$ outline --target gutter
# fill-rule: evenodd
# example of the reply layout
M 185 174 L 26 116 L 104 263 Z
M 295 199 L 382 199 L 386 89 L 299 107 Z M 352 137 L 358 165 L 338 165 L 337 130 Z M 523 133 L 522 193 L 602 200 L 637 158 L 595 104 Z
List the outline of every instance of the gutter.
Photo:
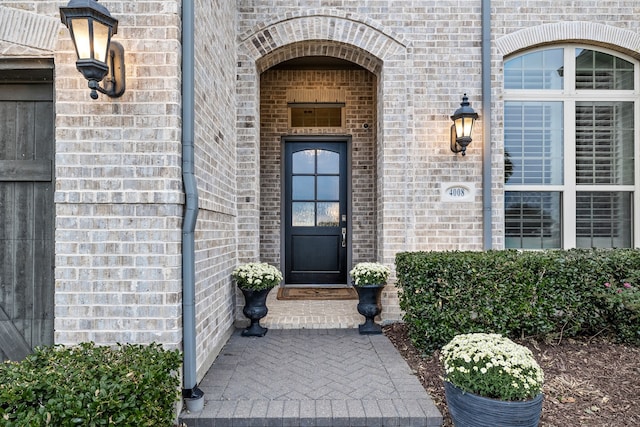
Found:
M 482 109 L 484 118 L 483 125 L 483 151 L 482 173 L 483 227 L 483 244 L 484 250 L 489 250 L 493 248 L 492 237 L 492 163 L 491 138 L 491 122 L 492 118 L 491 103 L 492 99 L 491 84 L 491 0 L 481 0 L 481 14 L 482 40 L 481 44 L 482 66 L 481 79 L 482 77 Z
M 204 403 L 204 393 L 197 386 L 196 341 L 195 314 L 195 238 L 194 234 L 198 213 L 198 197 L 197 184 L 194 172 L 194 9 L 193 0 L 182 0 L 182 172 L 185 195 L 185 205 L 182 230 L 182 271 L 183 293 L 183 384 L 182 395 L 185 399 L 188 410 L 193 411 L 201 410 Z

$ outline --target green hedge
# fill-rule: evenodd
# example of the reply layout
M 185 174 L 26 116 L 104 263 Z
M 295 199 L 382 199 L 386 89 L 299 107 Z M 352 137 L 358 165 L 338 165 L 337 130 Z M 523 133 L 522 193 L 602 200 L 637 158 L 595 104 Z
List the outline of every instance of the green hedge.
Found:
M 121 345 L 116 348 L 96 346 L 91 342 L 71 347 L 55 346 L 39 348 L 20 363 L 9 362 L 0 365 L 0 425 L 8 427 L 43 426 L 65 427 L 70 426 L 173 426 L 175 419 L 175 404 L 178 398 L 179 379 L 177 373 L 181 365 L 181 354 L 178 350 L 168 351 L 155 344 L 147 346 L 133 345 Z
M 404 318 L 414 345 L 428 353 L 441 347 L 457 334 L 476 332 L 495 332 L 513 338 L 528 336 L 576 336 L 609 332 L 619 341 L 640 344 L 640 291 L 640 251 L 620 249 L 612 250 L 575 250 L 544 251 L 429 252 L 399 253 L 396 257 L 396 270 L 400 292 L 400 304 L 405 313 Z

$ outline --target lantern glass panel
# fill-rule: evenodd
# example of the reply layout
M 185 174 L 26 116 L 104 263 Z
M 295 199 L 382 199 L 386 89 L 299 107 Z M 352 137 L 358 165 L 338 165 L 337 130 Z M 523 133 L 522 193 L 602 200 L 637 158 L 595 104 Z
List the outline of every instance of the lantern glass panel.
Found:
M 466 137 L 470 137 L 472 130 L 474 122 L 474 118 L 462 116 L 455 119 L 456 136 L 459 138 Z
M 109 43 L 110 35 L 110 27 L 104 24 L 94 20 L 93 23 L 93 35 L 94 51 L 95 59 L 101 62 L 106 63 L 107 53 Z
M 91 59 L 91 48 L 89 32 L 89 26 L 88 19 L 84 18 L 75 18 L 70 20 L 70 25 L 72 32 L 72 37 L 75 44 L 78 59 Z
M 472 133 L 473 126 L 475 121 L 475 119 L 471 117 L 466 117 L 464 120 L 463 130 L 465 138 L 466 137 L 470 137 Z
M 461 117 L 457 118 L 456 118 L 454 122 L 455 125 L 456 137 L 462 137 L 463 135 L 463 118 Z

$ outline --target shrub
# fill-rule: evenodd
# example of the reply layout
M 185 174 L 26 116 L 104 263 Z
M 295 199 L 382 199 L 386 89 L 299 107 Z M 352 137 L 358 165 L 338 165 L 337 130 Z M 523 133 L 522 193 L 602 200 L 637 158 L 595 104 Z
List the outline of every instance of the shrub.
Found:
M 22 362 L 11 362 L 0 364 L 0 419 L 5 427 L 21 426 L 53 426 L 57 427 L 76 426 L 84 427 L 109 425 L 130 426 L 172 426 L 175 420 L 175 404 L 178 398 L 179 379 L 177 373 L 181 365 L 181 352 L 164 350 L 157 344 L 146 346 L 125 344 L 114 348 L 96 346 L 92 343 L 84 343 L 72 347 L 54 346 L 38 348 Z
M 604 283 L 601 293 L 599 294 L 601 306 L 606 314 L 610 328 L 619 342 L 627 342 L 640 345 L 640 291 L 628 281 L 618 284 Z
M 429 252 L 399 253 L 396 257 L 396 271 L 400 293 L 400 302 L 412 341 L 419 348 L 426 352 L 432 352 L 451 340 L 455 335 L 476 332 L 498 333 L 513 338 L 528 336 L 574 336 L 595 334 L 611 328 L 612 306 L 603 303 L 599 295 L 605 282 L 621 282 L 637 273 L 640 262 L 640 251 L 628 249 L 606 250 L 574 250 L 518 251 L 512 250 L 477 252 Z M 633 335 L 634 317 L 630 317 L 631 323 L 626 332 L 617 336 L 621 341 L 629 342 L 629 335 Z M 635 317 L 636 332 L 638 311 L 636 303 Z M 625 309 L 634 306 L 632 302 Z

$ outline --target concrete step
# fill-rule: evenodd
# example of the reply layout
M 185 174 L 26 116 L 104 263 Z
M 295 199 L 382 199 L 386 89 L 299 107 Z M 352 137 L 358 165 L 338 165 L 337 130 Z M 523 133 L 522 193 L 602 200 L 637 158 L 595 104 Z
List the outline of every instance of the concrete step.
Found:
M 197 414 L 182 414 L 182 422 L 191 427 L 231 427 L 276 426 L 280 427 L 295 426 L 337 427 L 346 426 L 380 427 L 384 426 L 407 427 L 438 427 L 442 425 L 442 417 L 430 401 L 423 400 L 391 399 L 379 400 L 317 400 L 298 401 L 294 400 L 248 401 L 209 401 L 203 411 Z

